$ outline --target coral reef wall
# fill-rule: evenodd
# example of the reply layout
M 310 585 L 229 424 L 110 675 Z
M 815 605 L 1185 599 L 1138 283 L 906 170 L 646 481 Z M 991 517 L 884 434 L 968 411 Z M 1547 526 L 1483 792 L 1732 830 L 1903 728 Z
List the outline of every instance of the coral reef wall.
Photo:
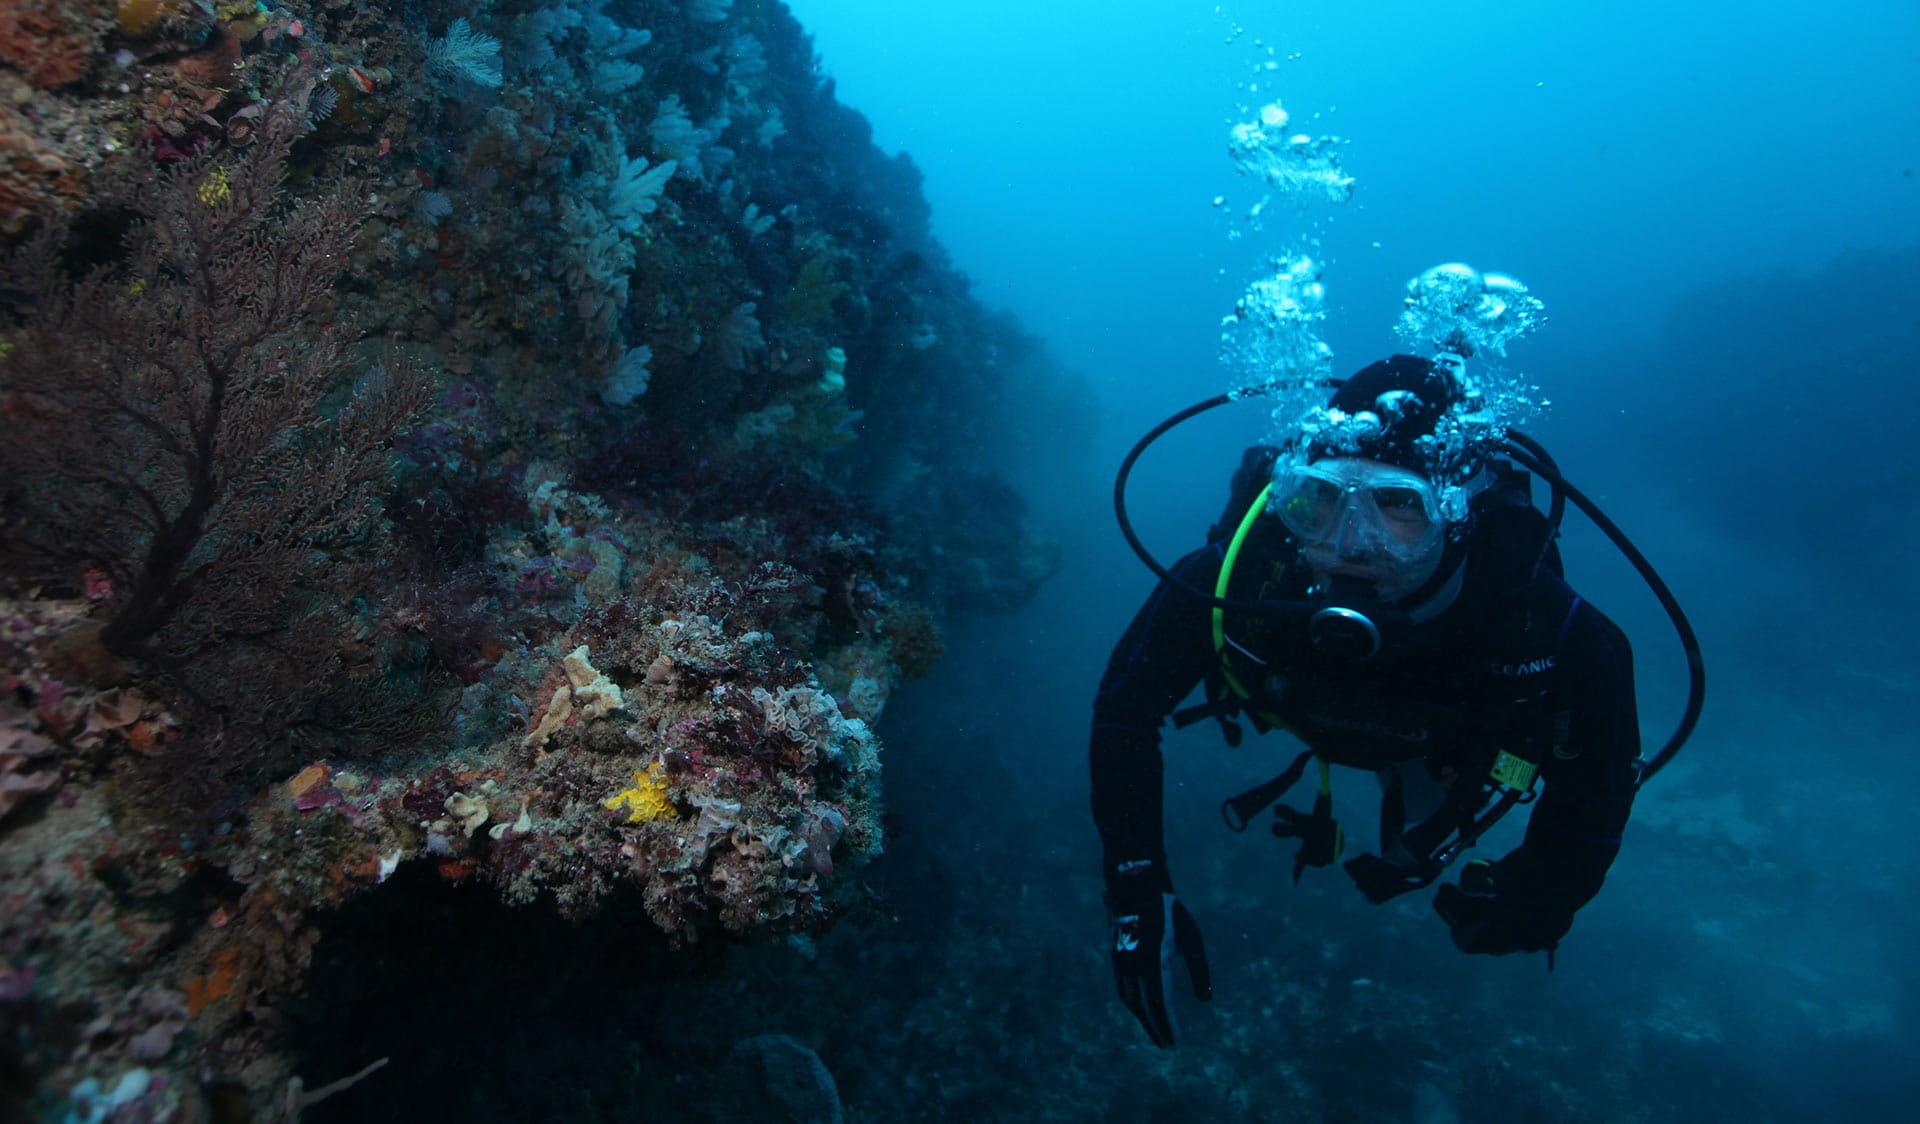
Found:
M 311 1088 L 289 1068 L 279 1013 L 305 986 L 318 917 L 354 896 L 400 892 L 421 874 L 580 920 L 618 894 L 669 948 L 717 935 L 805 934 L 863 905 L 854 870 L 882 848 L 878 719 L 895 684 L 938 660 L 943 620 L 1023 605 L 1057 566 L 1006 479 L 1019 454 L 1009 387 L 1073 389 L 1032 338 L 978 306 L 931 233 L 915 167 L 876 149 L 863 118 L 837 102 L 800 27 L 778 0 L 658 0 L 18 0 L 0 8 L 0 899 L 0 1109 L 87 1120 L 292 1119 L 356 1075 Z

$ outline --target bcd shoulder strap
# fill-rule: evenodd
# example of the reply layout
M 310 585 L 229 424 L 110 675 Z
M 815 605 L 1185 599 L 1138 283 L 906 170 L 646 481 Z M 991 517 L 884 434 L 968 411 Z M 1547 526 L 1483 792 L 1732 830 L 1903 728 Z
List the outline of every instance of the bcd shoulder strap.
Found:
M 1272 486 L 1272 466 L 1280 453 L 1277 447 L 1257 444 L 1245 450 L 1231 481 L 1227 506 L 1208 534 L 1209 543 L 1227 542 L 1213 591 L 1215 597 L 1227 597 L 1240 552 L 1264 509 Z M 1244 712 L 1260 734 L 1279 724 L 1271 717 L 1247 708 L 1253 697 L 1231 668 L 1224 609 L 1216 605 L 1210 610 L 1211 638 L 1216 657 L 1205 678 L 1207 701 L 1175 712 L 1172 717 L 1175 728 L 1183 728 L 1210 716 L 1219 720 L 1224 740 L 1235 748 L 1243 741 L 1243 731 L 1234 718 Z
M 1220 517 L 1209 530 L 1207 538 L 1208 543 L 1218 542 L 1231 536 L 1238 530 L 1252 502 L 1272 480 L 1272 468 L 1280 453 L 1280 448 L 1271 445 L 1257 444 L 1244 450 L 1240 464 L 1231 477 L 1228 501 Z

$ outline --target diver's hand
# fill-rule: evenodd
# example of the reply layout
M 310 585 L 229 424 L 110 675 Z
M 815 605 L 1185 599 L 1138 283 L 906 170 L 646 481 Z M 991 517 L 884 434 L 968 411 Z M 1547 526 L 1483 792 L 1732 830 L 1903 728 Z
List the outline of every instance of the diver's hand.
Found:
M 1203 1002 L 1212 998 L 1210 975 L 1199 926 L 1173 893 L 1169 879 L 1160 865 L 1145 860 L 1121 864 L 1107 873 L 1107 903 L 1112 936 L 1111 951 L 1119 997 L 1142 1025 L 1154 1044 L 1167 1049 L 1175 1045 L 1176 1024 L 1167 1002 L 1175 954 L 1183 958 L 1193 991 Z
M 1434 899 L 1434 907 L 1449 927 L 1454 945 L 1467 954 L 1505 955 L 1517 952 L 1553 951 L 1571 927 L 1572 912 L 1505 890 L 1499 885 L 1498 866 L 1479 859 L 1463 868 L 1457 885 L 1442 885 Z

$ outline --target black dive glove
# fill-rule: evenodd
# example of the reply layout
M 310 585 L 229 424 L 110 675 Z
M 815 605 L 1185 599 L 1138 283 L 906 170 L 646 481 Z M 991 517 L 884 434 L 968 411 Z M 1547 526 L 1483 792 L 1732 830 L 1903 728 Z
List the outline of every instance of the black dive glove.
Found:
M 1450 928 L 1452 941 L 1464 953 L 1502 955 L 1518 952 L 1553 951 L 1572 925 L 1572 912 L 1551 903 L 1521 895 L 1502 887 L 1499 866 L 1484 860 L 1475 860 L 1462 869 L 1457 885 L 1442 885 L 1434 899 L 1434 907 Z
M 1175 953 L 1184 958 L 1189 979 L 1197 999 L 1211 1000 L 1210 976 L 1201 934 L 1196 922 L 1172 892 L 1170 880 L 1160 864 L 1141 860 L 1119 864 L 1107 872 L 1107 902 L 1112 938 L 1111 949 L 1119 997 L 1145 1029 L 1154 1044 L 1167 1049 L 1175 1044 L 1175 1023 L 1167 1002 Z

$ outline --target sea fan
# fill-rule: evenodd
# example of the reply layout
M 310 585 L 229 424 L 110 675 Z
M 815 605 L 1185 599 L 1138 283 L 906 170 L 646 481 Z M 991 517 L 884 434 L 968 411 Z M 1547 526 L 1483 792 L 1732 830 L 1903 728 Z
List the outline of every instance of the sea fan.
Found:
M 446 37 L 431 42 L 427 54 L 427 65 L 430 72 L 443 81 L 466 80 L 485 87 L 496 88 L 502 84 L 501 42 L 494 37 L 475 31 L 465 18 L 457 18 L 449 25 Z

